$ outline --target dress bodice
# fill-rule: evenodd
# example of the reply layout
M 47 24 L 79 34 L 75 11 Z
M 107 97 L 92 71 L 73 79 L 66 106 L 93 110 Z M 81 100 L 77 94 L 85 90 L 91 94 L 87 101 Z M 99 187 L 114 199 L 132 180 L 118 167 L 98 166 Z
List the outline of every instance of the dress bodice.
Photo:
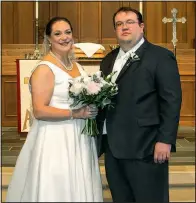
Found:
M 38 63 L 36 67 L 37 67 L 40 65 L 47 65 L 52 71 L 55 77 L 55 82 L 54 89 L 49 106 L 52 106 L 58 108 L 65 109 L 70 108 L 70 104 L 74 103 L 73 102 L 73 98 L 72 100 L 69 96 L 69 87 L 70 83 L 73 79 L 74 78 L 54 64 L 48 61 L 40 61 L 42 62 Z M 81 75 L 82 75 L 86 74 L 81 66 L 77 63 L 76 64 L 77 66 Z

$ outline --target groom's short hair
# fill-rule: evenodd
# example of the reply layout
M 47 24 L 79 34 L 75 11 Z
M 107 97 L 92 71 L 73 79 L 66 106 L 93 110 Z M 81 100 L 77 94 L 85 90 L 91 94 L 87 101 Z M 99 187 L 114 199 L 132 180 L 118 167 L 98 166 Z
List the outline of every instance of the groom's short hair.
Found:
M 115 18 L 118 13 L 123 12 L 132 12 L 136 14 L 137 16 L 137 18 L 139 22 L 139 24 L 143 23 L 143 18 L 141 13 L 137 10 L 130 7 L 121 7 L 114 13 L 113 18 L 113 25 L 115 29 Z

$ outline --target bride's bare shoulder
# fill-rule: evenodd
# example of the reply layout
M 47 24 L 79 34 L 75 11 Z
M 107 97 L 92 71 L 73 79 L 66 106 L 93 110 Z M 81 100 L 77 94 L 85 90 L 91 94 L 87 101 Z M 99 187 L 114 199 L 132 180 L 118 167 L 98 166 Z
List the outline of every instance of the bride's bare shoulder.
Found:
M 42 63 L 38 64 L 34 71 L 33 70 L 34 75 L 41 74 L 45 75 L 45 74 L 49 73 L 48 74 L 52 73 L 52 71 L 50 67 L 46 62 L 46 64 Z M 44 61 L 48 62 L 53 63 L 53 62 L 49 54 L 45 56 L 44 56 L 40 62 L 44 62 Z

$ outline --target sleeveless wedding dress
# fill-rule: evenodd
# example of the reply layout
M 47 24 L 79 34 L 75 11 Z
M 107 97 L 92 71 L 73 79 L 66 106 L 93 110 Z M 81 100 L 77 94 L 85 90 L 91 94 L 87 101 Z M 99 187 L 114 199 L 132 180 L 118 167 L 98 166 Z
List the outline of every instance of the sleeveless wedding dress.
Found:
M 61 121 L 46 121 L 34 119 L 26 140 L 17 160 L 14 172 L 10 183 L 8 189 L 6 202 L 103 202 L 102 187 L 101 178 L 96 147 L 95 138 L 81 133 L 85 123 L 85 120 L 81 119 L 77 119 Z M 73 101 L 69 97 L 69 81 L 73 79 L 70 75 L 59 68 L 55 65 L 47 61 L 42 61 L 36 66 L 43 64 L 48 66 L 54 74 L 55 78 L 55 85 L 53 94 L 49 105 L 61 109 L 69 109 L 70 105 Z M 82 76 L 85 73 L 78 63 L 77 66 Z

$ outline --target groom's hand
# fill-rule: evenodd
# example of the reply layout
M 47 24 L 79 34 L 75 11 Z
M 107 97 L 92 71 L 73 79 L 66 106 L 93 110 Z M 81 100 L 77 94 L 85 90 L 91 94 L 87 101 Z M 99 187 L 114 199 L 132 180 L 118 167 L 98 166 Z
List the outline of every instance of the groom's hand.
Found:
M 154 156 L 154 162 L 157 163 L 163 163 L 170 158 L 171 144 L 167 144 L 159 142 L 158 141 L 155 145 Z

